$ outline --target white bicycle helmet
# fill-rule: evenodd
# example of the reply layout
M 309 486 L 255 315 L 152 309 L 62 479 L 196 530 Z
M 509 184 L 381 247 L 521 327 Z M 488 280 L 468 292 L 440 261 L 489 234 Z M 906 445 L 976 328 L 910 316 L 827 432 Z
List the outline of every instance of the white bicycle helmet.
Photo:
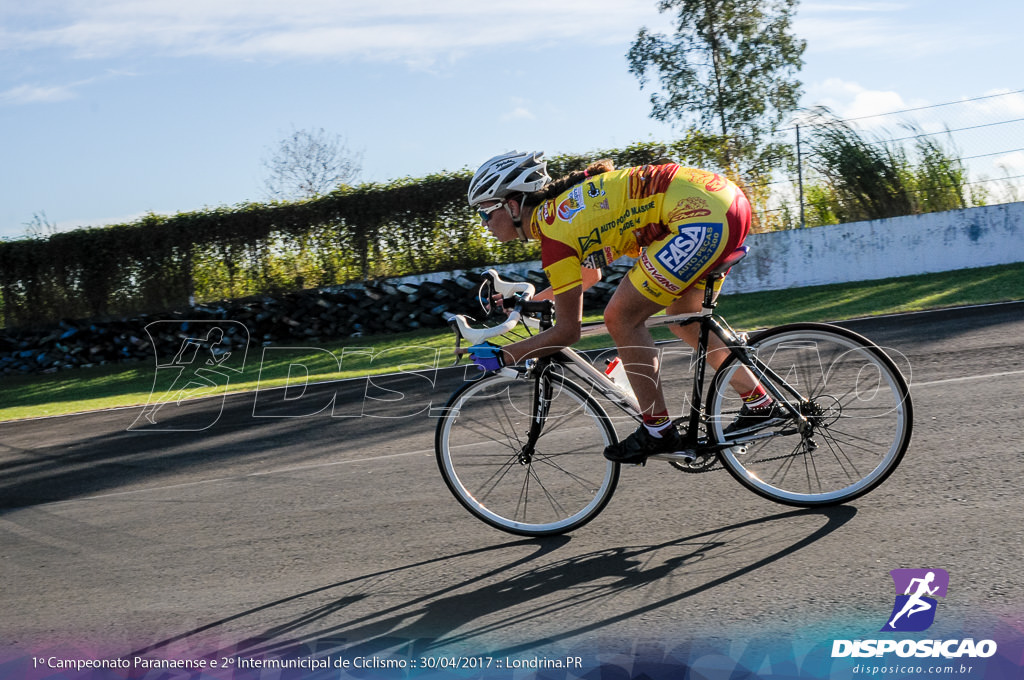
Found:
M 512 151 L 492 158 L 479 167 L 470 184 L 468 192 L 469 206 L 474 207 L 487 200 L 503 199 L 511 193 L 518 192 L 528 193 L 539 190 L 552 181 L 546 170 L 546 162 L 543 158 L 543 152 L 522 152 Z

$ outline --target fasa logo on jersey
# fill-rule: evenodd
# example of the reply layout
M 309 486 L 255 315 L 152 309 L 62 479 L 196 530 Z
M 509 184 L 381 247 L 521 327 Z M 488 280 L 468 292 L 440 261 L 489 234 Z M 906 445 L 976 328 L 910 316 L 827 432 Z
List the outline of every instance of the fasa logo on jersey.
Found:
M 896 588 L 896 598 L 892 612 L 886 625 L 880 630 L 885 631 L 918 632 L 926 630 L 934 622 L 937 606 L 936 596 L 944 598 L 947 593 L 949 578 L 948 572 L 942 569 L 895 569 L 890 572 Z
M 698 267 L 703 263 L 694 259 L 710 257 L 720 242 L 723 227 L 722 223 L 692 223 L 679 226 L 677 235 L 657 252 L 655 258 L 668 270 L 684 280 L 688 277 L 680 275 L 685 271 L 693 268 L 687 266 L 692 263 Z M 711 245 L 710 252 L 704 246 Z

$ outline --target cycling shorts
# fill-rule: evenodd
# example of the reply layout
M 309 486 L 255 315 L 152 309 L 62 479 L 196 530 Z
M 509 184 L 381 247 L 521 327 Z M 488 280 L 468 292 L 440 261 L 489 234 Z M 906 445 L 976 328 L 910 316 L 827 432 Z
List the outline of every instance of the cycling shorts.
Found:
M 749 232 L 751 221 L 751 208 L 748 200 L 741 190 L 730 182 L 727 189 L 710 193 L 688 182 L 672 182 L 666 192 L 661 223 L 650 244 L 639 243 L 643 248 L 638 259 L 627 275 L 634 287 L 644 296 L 656 303 L 667 306 L 692 286 L 703 290 L 705 274 L 741 245 Z M 716 285 L 716 289 L 721 286 L 721 279 Z

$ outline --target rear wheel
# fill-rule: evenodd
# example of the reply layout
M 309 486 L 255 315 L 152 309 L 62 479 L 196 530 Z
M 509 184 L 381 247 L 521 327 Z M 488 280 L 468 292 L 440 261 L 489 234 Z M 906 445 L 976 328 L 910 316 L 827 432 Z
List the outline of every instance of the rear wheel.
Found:
M 794 421 L 736 438 L 741 442 L 751 440 L 721 452 L 722 463 L 743 485 L 771 500 L 796 506 L 817 506 L 837 504 L 857 498 L 878 486 L 895 470 L 909 446 L 912 426 L 912 404 L 905 380 L 893 361 L 878 347 L 860 335 L 838 327 L 821 324 L 793 324 L 768 330 L 752 338 L 748 345 L 758 357 L 806 399 L 799 407 L 809 424 L 801 433 Z M 737 415 L 742 402 L 728 383 L 741 364 L 731 356 L 716 374 L 708 395 L 709 428 L 717 441 L 727 441 L 724 430 Z
M 611 498 L 618 480 L 619 466 L 602 458 L 603 448 L 617 439 L 604 410 L 576 384 L 550 371 L 543 379 L 551 386 L 545 412 L 542 416 L 539 436 L 531 444 L 530 434 L 537 381 L 494 374 L 463 386 L 452 395 L 437 428 L 435 442 L 437 462 L 448 487 L 463 506 L 487 524 L 513 534 L 537 536 L 559 534 L 580 527 L 598 515 Z

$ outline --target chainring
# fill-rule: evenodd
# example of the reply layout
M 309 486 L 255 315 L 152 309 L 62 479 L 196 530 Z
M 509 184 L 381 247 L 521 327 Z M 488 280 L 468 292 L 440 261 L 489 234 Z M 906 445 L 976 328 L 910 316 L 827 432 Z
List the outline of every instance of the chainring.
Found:
M 670 465 L 680 471 L 691 474 L 698 474 L 708 472 L 714 469 L 720 469 L 715 467 L 718 462 L 718 456 L 717 452 L 700 453 L 694 461 L 683 463 L 673 461 L 669 461 Z

